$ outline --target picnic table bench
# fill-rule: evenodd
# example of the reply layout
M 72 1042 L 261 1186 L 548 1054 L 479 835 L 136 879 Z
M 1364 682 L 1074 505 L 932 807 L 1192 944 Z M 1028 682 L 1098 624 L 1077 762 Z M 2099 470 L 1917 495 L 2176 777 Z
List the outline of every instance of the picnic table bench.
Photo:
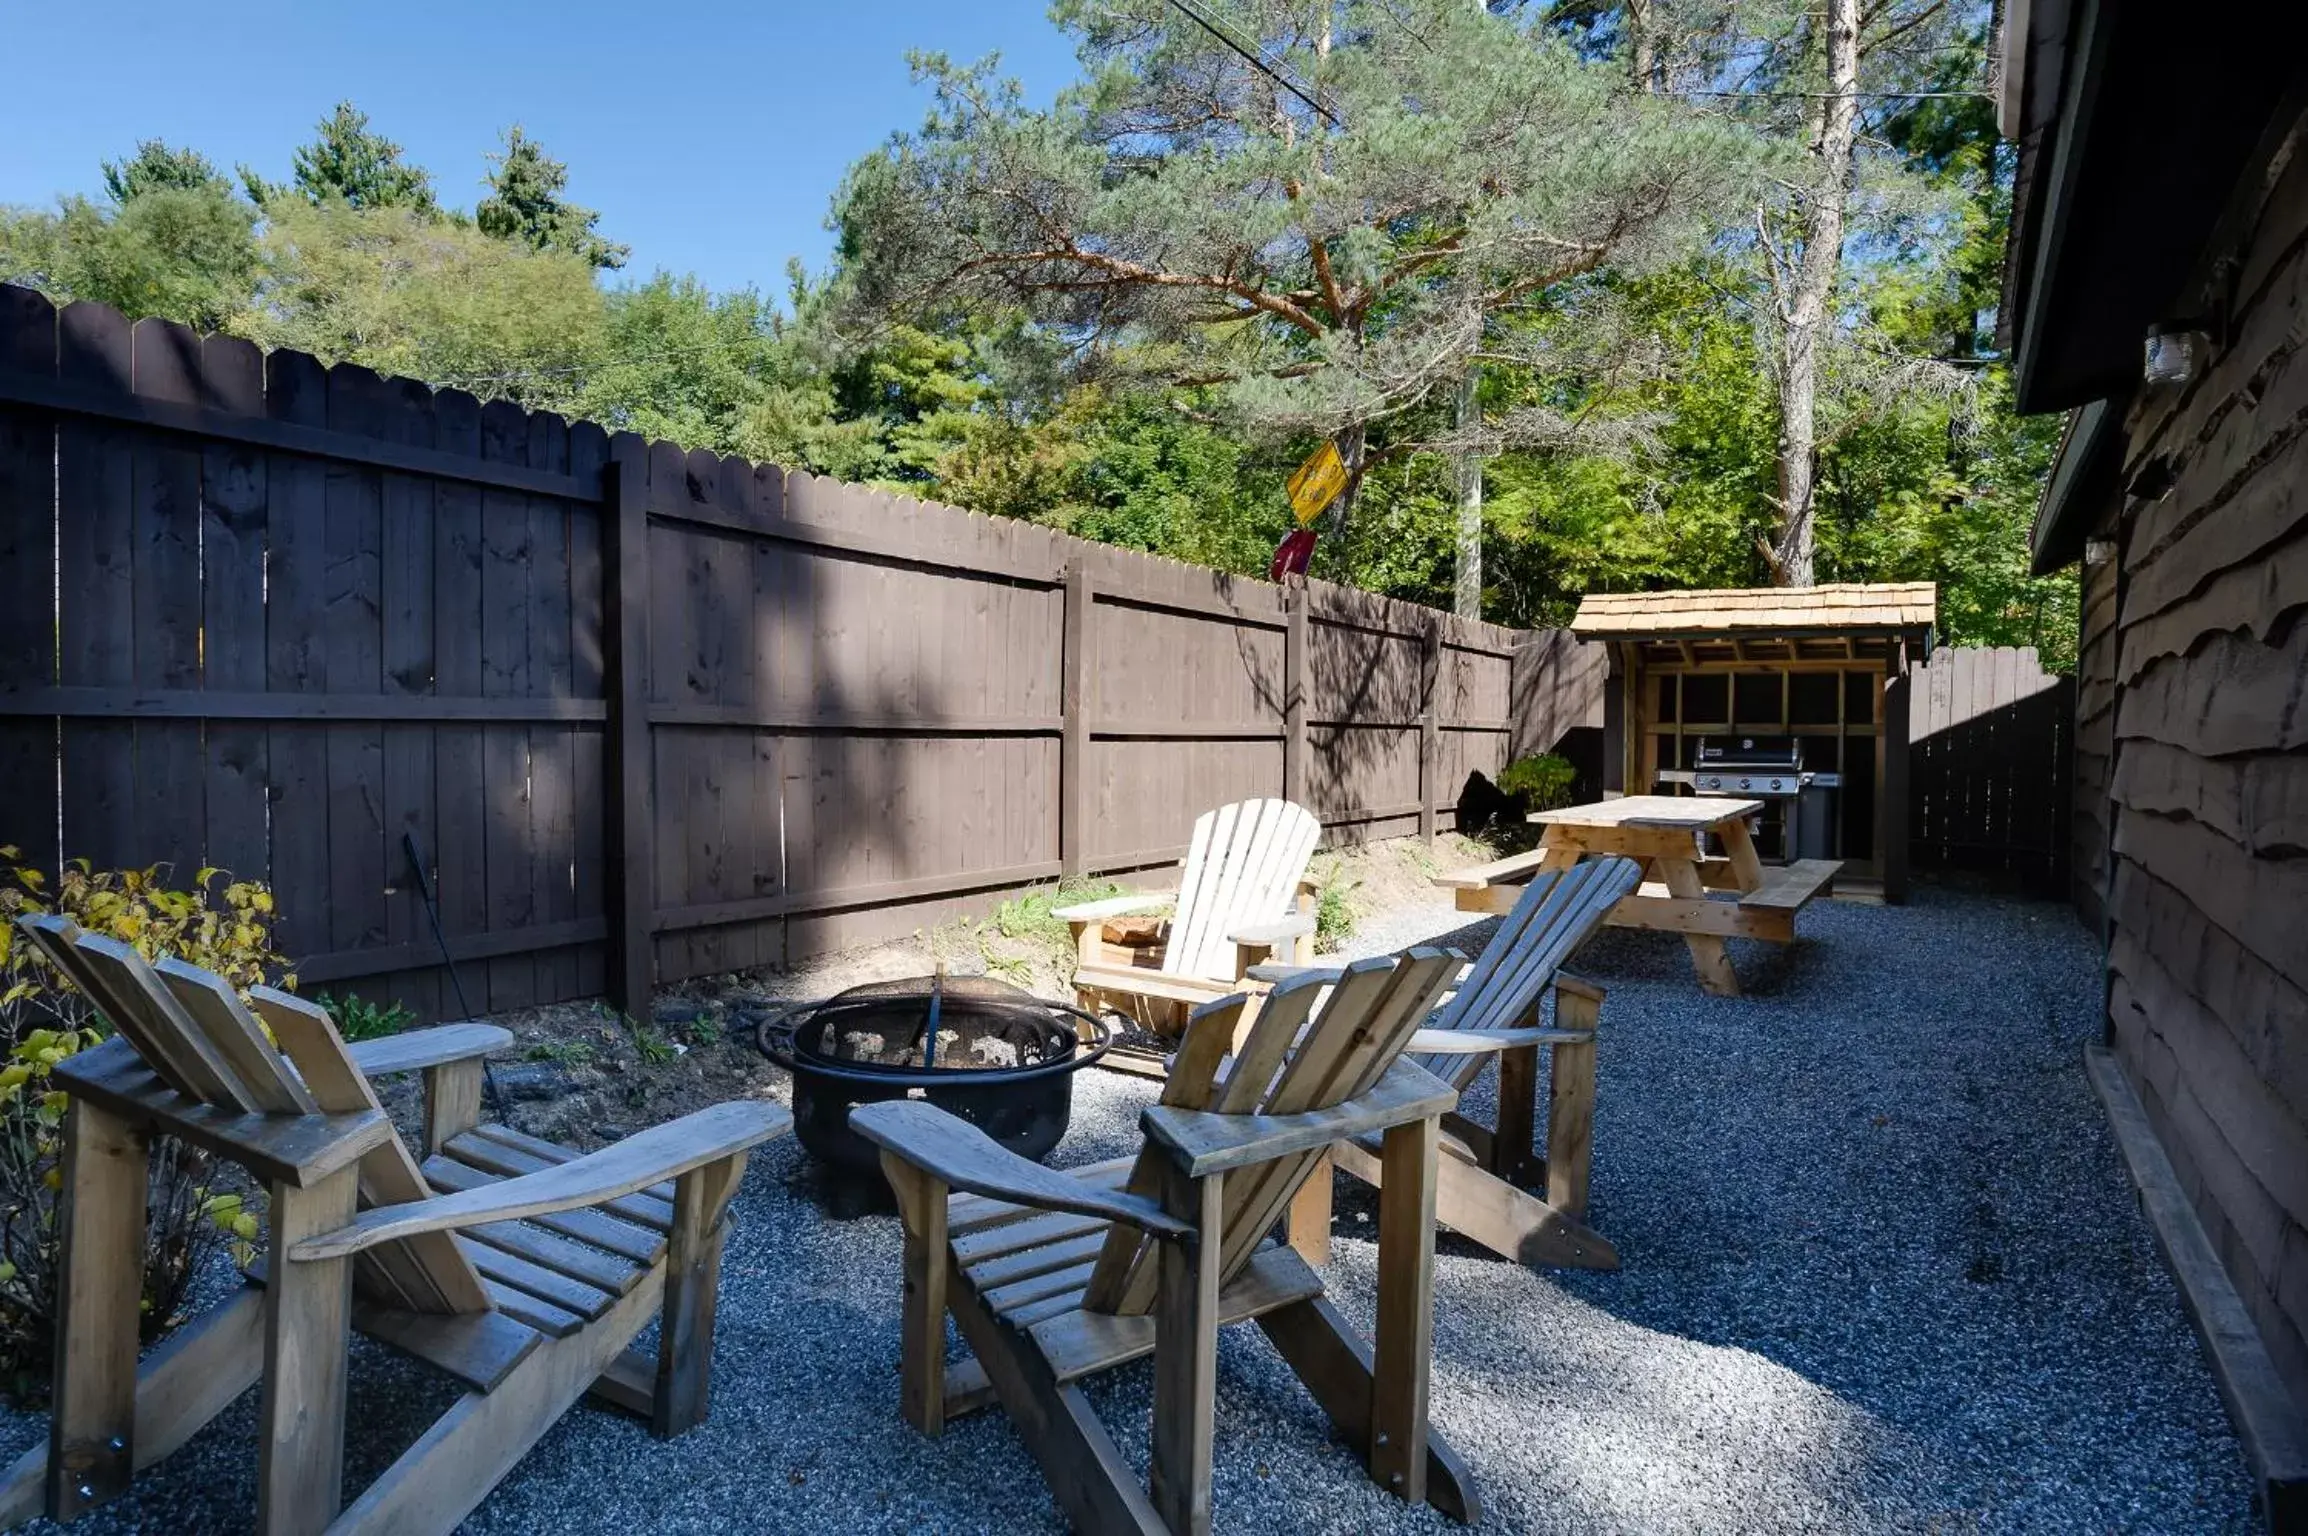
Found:
M 1814 858 L 1766 868 L 1755 850 L 1747 822 L 1764 808 L 1757 800 L 1703 797 L 1631 796 L 1532 814 L 1529 819 L 1543 828 L 1541 845 L 1532 851 L 1436 876 L 1434 884 L 1454 890 L 1458 909 L 1499 914 L 1511 910 L 1525 882 L 1540 871 L 1569 868 L 1588 855 L 1620 854 L 1639 860 L 1647 877 L 1635 892 L 1619 900 L 1606 921 L 1613 925 L 1682 933 L 1702 988 L 1717 995 L 1739 996 L 1739 984 L 1723 940 L 1739 936 L 1785 945 L 1793 940 L 1795 914 L 1808 902 L 1831 889 L 1840 862 Z M 1724 851 L 1710 856 L 1703 841 L 1711 833 Z

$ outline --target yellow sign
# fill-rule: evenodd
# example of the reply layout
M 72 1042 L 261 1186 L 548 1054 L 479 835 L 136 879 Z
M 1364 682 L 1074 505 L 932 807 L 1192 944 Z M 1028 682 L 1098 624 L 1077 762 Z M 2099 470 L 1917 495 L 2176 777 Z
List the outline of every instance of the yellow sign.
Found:
M 1347 482 L 1347 470 L 1334 442 L 1327 441 L 1304 462 L 1288 481 L 1287 491 L 1297 522 L 1302 526 L 1312 522 L 1344 489 Z

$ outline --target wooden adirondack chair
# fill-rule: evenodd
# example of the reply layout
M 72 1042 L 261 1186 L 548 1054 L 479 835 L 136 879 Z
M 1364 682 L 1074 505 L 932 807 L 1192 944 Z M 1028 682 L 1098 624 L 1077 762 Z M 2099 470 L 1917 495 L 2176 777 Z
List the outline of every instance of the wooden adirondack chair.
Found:
M 1603 990 L 1560 969 L 1642 877 L 1635 861 L 1612 856 L 1534 878 L 1449 998 L 1408 1043 L 1412 1059 L 1464 1093 L 1494 1055 L 1500 1064 L 1496 1123 L 1487 1127 L 1455 1112 L 1445 1116 L 1436 1204 L 1438 1221 L 1500 1254 L 1528 1265 L 1615 1269 L 1620 1261 L 1613 1245 L 1585 1224 L 1595 1089 L 1595 1033 Z M 1337 1166 L 1382 1189 L 1386 1167 L 1375 1138 L 1364 1136 L 1337 1148 Z M 1319 1261 L 1328 1230 L 1327 1179 L 1310 1189 L 1300 1245 Z M 1540 1048 L 1551 1052 L 1546 1156 L 1533 1155 Z M 1280 984 L 1340 976 L 1340 971 L 1261 964 L 1251 976 Z M 1540 1027 L 1541 1001 L 1550 984 L 1556 994 L 1555 1026 Z
M 879 1145 L 905 1228 L 902 1410 L 910 1423 L 934 1436 L 949 1417 L 1001 1400 L 1075 1526 L 1087 1532 L 1206 1532 L 1210 1527 L 1216 1334 L 1222 1324 L 1255 1319 L 1382 1485 L 1409 1503 L 1427 1502 L 1465 1521 L 1479 1515 L 1471 1480 L 1426 1422 L 1431 1316 L 1433 1194 L 1439 1117 L 1456 1095 L 1398 1053 L 1461 962 L 1444 950 L 1349 965 L 1309 1026 L 1320 985 L 1284 983 L 1259 1003 L 1239 994 L 1196 1011 L 1159 1104 L 1143 1114 L 1147 1145 L 1135 1156 L 1066 1174 L 1010 1154 L 968 1124 L 920 1102 L 888 1101 L 854 1110 L 850 1124 Z M 1378 1327 L 1374 1353 L 1323 1296 L 1323 1281 L 1293 1248 L 1268 1237 L 1334 1142 L 1364 1133 L 1379 1137 L 1389 1176 L 1380 1218 Z M 1155 1357 L 1151 1494 L 1142 1488 L 1077 1384 L 1090 1375 L 1150 1353 Z M 974 1358 L 947 1366 L 943 1318 L 950 1309 Z M 1256 1015 L 1233 1049 L 1244 1013 Z
M 130 946 L 43 916 L 19 925 L 118 1031 L 115 1038 L 57 1064 L 53 1077 L 70 1099 L 65 1125 L 62 1273 L 52 1433 L 0 1481 L 0 1522 L 73 1517 L 126 1491 L 134 1472 L 166 1456 L 261 1377 L 258 1531 L 269 1533 L 450 1531 L 588 1388 L 672 1437 L 706 1418 L 715 1291 L 726 1212 L 750 1148 L 790 1129 L 789 1112 L 764 1102 L 725 1102 L 585 1156 L 480 1121 L 482 1055 L 512 1043 L 504 1029 L 452 1024 L 347 1048 L 324 1011 L 283 992 L 251 991 L 270 1036 L 220 977 L 172 960 L 149 966 Z M 240 1164 L 270 1189 L 270 1247 L 256 1285 L 196 1320 L 137 1365 L 148 1137 L 170 1134 Z M 392 1343 L 465 1383 L 466 1395 L 340 1514 L 349 1328 Z M 420 1068 L 427 1075 L 426 1160 L 421 1166 L 378 1105 L 369 1077 Z M 664 1325 L 654 1361 L 627 1347 L 656 1315 Z
M 1061 908 L 1053 914 L 1070 925 L 1077 949 L 1076 992 L 1084 1008 L 1111 1007 L 1159 1033 L 1176 1034 L 1190 1009 L 1234 992 L 1247 966 L 1289 947 L 1297 963 L 1312 964 L 1315 924 L 1313 889 L 1305 874 L 1322 828 L 1312 812 L 1286 799 L 1254 799 L 1220 807 L 1197 818 L 1176 890 L 1142 892 Z M 1177 909 L 1156 947 L 1124 947 L 1106 942 L 1105 927 L 1112 920 L 1155 910 L 1174 901 Z

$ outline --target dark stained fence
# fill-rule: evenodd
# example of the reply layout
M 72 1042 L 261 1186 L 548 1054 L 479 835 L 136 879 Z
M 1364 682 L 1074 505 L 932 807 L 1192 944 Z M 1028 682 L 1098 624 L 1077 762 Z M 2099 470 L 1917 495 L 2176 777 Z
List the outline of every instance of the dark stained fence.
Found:
M 444 922 L 477 1010 L 609 993 L 630 1009 L 652 981 L 769 963 L 908 932 L 1060 874 L 1132 871 L 1176 859 L 1196 813 L 1242 795 L 1287 793 L 1315 807 L 1336 841 L 1447 828 L 1463 777 L 1506 760 L 1513 631 L 1321 583 L 1281 588 L 706 452 L 697 452 L 169 325 L 0 286 L 0 837 L 38 864 L 219 866 L 275 886 L 282 942 L 310 986 L 357 987 L 439 1018 L 453 1011 L 401 840 L 412 832 L 438 865 Z
M 2074 678 L 2043 672 L 2034 648 L 1941 648 L 1906 678 L 1909 735 L 1908 768 L 1910 855 L 1915 868 L 2003 873 L 2047 894 L 2066 895 L 2072 838 L 2069 814 L 2075 690 Z

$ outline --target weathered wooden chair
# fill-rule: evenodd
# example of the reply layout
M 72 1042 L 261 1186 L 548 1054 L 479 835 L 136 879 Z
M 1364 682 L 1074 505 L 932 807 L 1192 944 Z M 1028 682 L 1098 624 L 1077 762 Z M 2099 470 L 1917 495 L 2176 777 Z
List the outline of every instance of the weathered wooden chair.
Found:
M 1288 951 L 1298 963 L 1312 964 L 1316 914 L 1307 868 L 1322 829 L 1314 813 L 1288 800 L 1253 799 L 1219 807 L 1197 818 L 1175 890 L 1134 893 L 1060 908 L 1053 914 L 1070 926 L 1078 952 L 1074 986 L 1084 1008 L 1111 1007 L 1157 1033 L 1176 1034 L 1190 1009 L 1232 993 L 1250 964 Z M 1115 944 L 1107 939 L 1107 924 L 1174 903 L 1175 914 L 1150 944 Z M 1107 1059 L 1127 1066 L 1137 1060 L 1126 1051 Z
M 1148 1144 L 1135 1156 L 1072 1172 L 1053 1171 L 1009 1153 L 964 1122 L 920 1102 L 890 1101 L 854 1110 L 851 1125 L 879 1145 L 905 1228 L 902 1410 L 910 1423 L 935 1435 L 949 1417 L 1001 1400 L 1076 1528 L 1090 1532 L 1206 1532 L 1210 1527 L 1216 1337 L 1221 1324 L 1255 1319 L 1384 1488 L 1466 1520 L 1477 1517 L 1475 1492 L 1459 1463 L 1427 1425 L 1437 1119 L 1456 1097 L 1448 1087 L 1398 1054 L 1460 962 L 1444 950 L 1349 965 L 1309 1024 L 1319 985 L 1285 983 L 1259 1002 L 1237 995 L 1195 1011 L 1160 1103 L 1142 1116 Z M 1379 1289 L 1375 1353 L 1323 1297 L 1323 1282 L 1296 1251 L 1269 1238 L 1330 1145 L 1366 1133 L 1380 1138 L 1389 1179 L 1379 1222 Z M 1154 1354 L 1151 1494 L 1143 1488 L 1077 1385 L 1086 1376 Z M 950 1310 L 974 1358 L 947 1366 L 943 1321 Z M 1256 1014 L 1233 1049 L 1244 1013 Z
M 1585 1224 L 1596 1081 L 1595 1036 L 1603 990 L 1560 969 L 1641 879 L 1637 863 L 1612 856 L 1534 877 L 1449 998 L 1408 1043 L 1412 1058 L 1462 1093 L 1477 1080 L 1491 1057 L 1499 1061 L 1496 1122 L 1486 1127 L 1455 1111 L 1445 1117 L 1435 1211 L 1440 1222 L 1502 1255 L 1530 1265 L 1613 1269 L 1619 1264 L 1615 1247 Z M 1384 1164 L 1376 1138 L 1365 1136 L 1338 1147 L 1336 1165 L 1372 1185 L 1383 1187 Z M 1546 1156 L 1534 1155 L 1539 1050 L 1550 1052 Z M 1327 1177 L 1309 1190 L 1303 1247 L 1320 1259 L 1316 1234 L 1328 1234 L 1327 1212 L 1311 1208 L 1329 1193 Z M 1251 975 L 1277 984 L 1343 975 L 1337 971 L 1262 964 Z M 1550 985 L 1555 993 L 1555 1023 L 1541 1027 L 1541 1004 Z
M 130 946 L 45 916 L 21 927 L 114 1027 L 115 1038 L 57 1064 L 53 1078 L 69 1097 L 63 1162 L 62 1261 L 52 1433 L 0 1482 L 0 1520 L 73 1517 L 126 1491 L 134 1472 L 166 1456 L 261 1377 L 258 1531 L 426 1532 L 451 1530 L 588 1388 L 672 1437 L 706 1418 L 714 1309 L 725 1216 L 750 1148 L 791 1128 L 786 1110 L 763 1102 L 725 1102 L 584 1156 L 480 1121 L 482 1055 L 512 1043 L 504 1029 L 458 1024 L 347 1047 L 320 1008 L 269 988 L 250 994 L 269 1034 L 221 978 L 173 960 L 149 966 Z M 198 1318 L 137 1366 L 148 1137 L 173 1135 L 242 1166 L 270 1191 L 270 1244 L 255 1286 Z M 464 1383 L 467 1393 L 340 1514 L 349 1329 L 395 1344 Z M 425 1162 L 420 1166 L 381 1109 L 368 1078 L 409 1069 L 426 1073 Z M 664 1322 L 654 1361 L 627 1348 L 654 1315 Z

